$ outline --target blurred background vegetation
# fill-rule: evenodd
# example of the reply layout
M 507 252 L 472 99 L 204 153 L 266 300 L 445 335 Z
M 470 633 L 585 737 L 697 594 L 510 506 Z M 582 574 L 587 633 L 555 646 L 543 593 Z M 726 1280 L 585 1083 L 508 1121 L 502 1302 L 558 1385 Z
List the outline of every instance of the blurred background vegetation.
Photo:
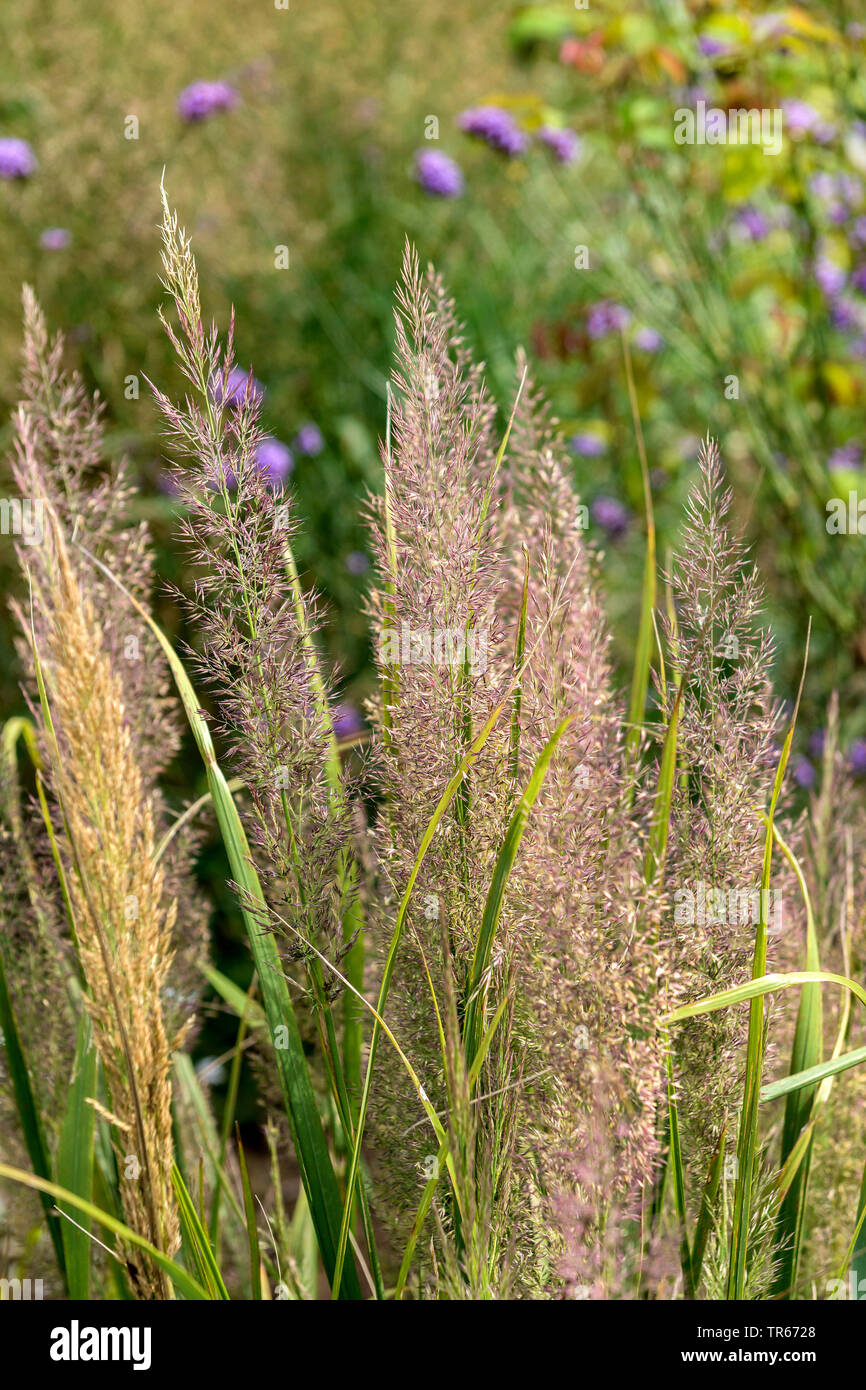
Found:
M 624 681 L 629 674 L 644 545 L 640 474 L 623 362 L 622 332 L 628 338 L 652 474 L 662 557 L 675 538 L 702 434 L 719 435 L 737 505 L 769 588 L 768 614 L 778 645 L 777 690 L 784 699 L 794 691 L 809 615 L 815 624 L 796 775 L 804 787 L 812 777 L 808 738 L 818 735 L 830 690 L 839 689 L 853 775 L 866 773 L 866 566 L 862 536 L 827 534 L 826 501 L 862 486 L 862 414 L 866 367 L 866 25 L 854 6 L 832 0 L 806 7 L 691 0 L 640 0 L 494 6 L 474 0 L 411 6 L 391 0 L 218 0 L 204 7 L 189 0 L 6 0 L 0 11 L 0 139 L 26 141 L 36 165 L 26 176 L 0 179 L 0 404 L 5 423 L 16 396 L 21 281 L 33 284 L 51 323 L 67 334 L 70 357 L 105 401 L 110 456 L 129 456 L 142 489 L 138 510 L 153 525 L 164 580 L 184 585 L 157 419 L 145 377 L 175 392 L 181 385 L 157 322 L 159 177 L 195 242 L 206 311 L 224 328 L 235 305 L 238 360 L 265 386 L 265 426 L 294 453 L 291 486 L 303 532 L 296 551 L 306 582 L 324 594 L 327 655 L 343 674 L 346 704 L 359 708 L 368 687 L 363 498 L 377 487 L 392 339 L 392 294 L 406 237 L 442 271 L 505 414 L 514 388 L 514 350 L 524 344 L 572 447 L 576 486 L 591 509 L 591 535 L 602 549 L 608 610 Z M 783 110 L 784 148 L 675 145 L 674 111 L 698 103 Z M 490 104 L 507 113 L 521 137 L 511 156 L 460 128 L 461 112 Z M 228 83 L 237 100 L 204 119 L 185 120 L 178 96 L 199 81 Z M 463 176 L 458 196 L 437 196 L 417 173 L 421 150 L 446 153 Z M 249 972 L 229 902 L 217 902 L 225 968 Z M 201 790 L 195 758 L 177 759 L 170 789 L 179 806 Z M 10 627 L 3 619 L 3 707 L 20 707 Z M 174 636 L 185 636 L 177 608 L 158 596 L 159 618 Z M 543 132 L 574 130 L 578 144 L 559 151 Z M 13 583 L 9 548 L 0 544 L 0 579 Z

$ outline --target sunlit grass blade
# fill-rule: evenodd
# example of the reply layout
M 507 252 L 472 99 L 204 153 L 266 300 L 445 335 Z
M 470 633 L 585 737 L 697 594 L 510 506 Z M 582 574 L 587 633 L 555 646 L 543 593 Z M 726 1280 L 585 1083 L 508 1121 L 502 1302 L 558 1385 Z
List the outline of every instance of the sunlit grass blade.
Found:
M 206 1301 L 209 1297 L 208 1292 L 179 1264 L 159 1250 L 143 1237 L 119 1220 L 89 1201 L 55 1183 L 47 1181 L 28 1172 L 0 1162 L 0 1178 L 15 1182 L 52 1197 L 57 1201 L 84 1213 L 106 1229 L 143 1252 L 166 1273 L 179 1293 L 190 1299 Z
M 797 1168 L 796 1174 L 780 1205 L 776 1226 L 777 1269 L 773 1289 L 776 1297 L 793 1297 L 796 1285 L 811 1157 L 812 1136 L 809 1135 L 807 1150 Z M 804 986 L 801 992 L 790 1064 L 791 1075 L 820 1065 L 823 1053 L 823 1013 L 820 984 Z M 779 1163 L 783 1169 L 810 1117 L 818 1084 L 790 1090 L 787 1094 Z M 775 827 L 774 837 L 791 865 L 797 879 L 806 911 L 806 970 L 820 971 L 817 936 L 811 900 L 802 869 L 795 855 Z
M 510 820 L 492 875 L 475 949 L 469 985 L 464 1027 L 464 1047 L 467 1065 L 472 1066 L 483 1024 L 483 1002 L 481 994 L 502 909 L 507 885 L 531 811 L 543 787 L 557 745 L 574 718 L 570 716 L 561 722 L 539 755 L 526 788 Z
M 62 1124 L 56 1158 L 57 1183 L 89 1200 L 92 1196 L 93 1181 L 95 1110 L 89 1102 L 97 1094 L 98 1054 L 92 1042 L 90 1022 L 86 1013 L 81 1012 L 71 1086 Z M 92 1247 L 89 1237 L 90 1221 L 86 1218 L 77 1224 L 64 1220 L 61 1228 L 66 1259 L 66 1272 L 70 1298 L 77 1300 L 87 1300 L 90 1295 L 90 1271 Z M 64 1204 L 59 1203 L 61 1211 L 65 1211 Z
M 212 1300 L 228 1302 L 228 1295 L 219 1266 L 212 1250 L 207 1232 L 188 1190 L 178 1167 L 174 1165 L 172 1172 L 172 1183 L 177 1201 L 185 1249 L 191 1252 L 202 1283 Z
M 750 1001 L 789 988 L 816 983 L 832 983 L 848 989 L 866 1006 L 866 990 L 855 980 L 831 972 L 804 972 L 772 973 L 720 992 L 704 999 L 680 1006 L 667 1015 L 665 1021 L 669 1023 L 683 1021 L 724 1008 Z
M 765 1018 L 763 995 L 756 995 L 751 999 L 744 1090 L 737 1149 L 737 1173 L 735 1184 L 726 1297 L 737 1301 L 744 1297 L 751 1216 L 752 1190 L 758 1138 L 758 1112 L 764 1060 Z M 782 747 L 767 815 L 761 883 L 759 919 L 756 930 L 752 970 L 753 980 L 763 977 L 766 972 L 768 916 L 773 845 L 773 821 L 793 740 L 808 661 L 811 627 L 811 620 L 807 633 L 801 679 L 787 734 Z
M 635 763 L 640 743 L 641 731 L 644 721 L 653 645 L 653 618 L 656 602 L 657 582 L 656 532 L 649 472 L 633 377 L 628 340 L 623 332 L 622 341 L 627 382 L 642 475 L 647 535 L 641 593 L 641 604 L 629 706 L 628 725 L 625 747 L 633 772 L 628 794 L 630 799 L 634 790 Z
M 249 1249 L 251 1296 L 254 1301 L 262 1301 L 262 1273 L 255 1205 L 250 1182 L 245 1155 L 238 1128 L 236 1125 L 236 1138 L 238 1150 Z
M 762 1103 L 776 1100 L 805 1089 L 814 1089 L 823 1080 L 837 1075 L 866 1061 L 866 1046 L 847 1052 L 802 1071 L 787 1076 L 762 1088 L 760 1098 Z
M 430 1209 L 440 1176 L 447 1162 L 449 1150 L 447 1142 L 441 1146 L 437 1156 L 433 1175 L 428 1179 L 414 1219 L 402 1260 L 394 1293 L 395 1300 L 401 1300 L 406 1285 L 418 1239 Z M 507 995 L 501 1001 L 478 1047 L 472 1063 L 468 1070 L 467 1079 L 470 1092 L 474 1090 L 483 1064 L 508 1002 Z

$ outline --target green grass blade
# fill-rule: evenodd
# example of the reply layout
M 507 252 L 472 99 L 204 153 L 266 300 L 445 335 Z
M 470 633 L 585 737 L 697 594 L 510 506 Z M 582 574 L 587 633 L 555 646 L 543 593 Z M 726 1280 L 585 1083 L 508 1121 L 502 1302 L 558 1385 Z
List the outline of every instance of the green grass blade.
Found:
M 50 1184 L 52 1177 L 51 1163 L 44 1138 L 34 1095 L 9 992 L 2 954 L 0 951 L 0 1031 L 3 1035 L 6 1064 L 14 1092 L 17 1110 L 29 1159 L 37 1178 Z M 59 1220 L 44 1189 L 37 1186 L 60 1273 L 66 1283 L 66 1265 L 64 1245 Z
M 28 1172 L 0 1162 L 0 1178 L 15 1182 L 52 1197 L 58 1202 L 83 1212 L 122 1240 L 141 1250 L 166 1273 L 180 1293 L 192 1300 L 207 1300 L 209 1296 L 206 1290 L 182 1267 L 125 1224 L 89 1201 L 55 1183 L 47 1181 Z
M 776 1224 L 777 1269 L 772 1292 L 777 1298 L 794 1297 L 798 1269 L 813 1139 L 810 1133 L 807 1149 L 797 1167 L 795 1175 L 781 1203 Z M 820 1065 L 823 1054 L 823 1019 L 821 987 L 815 984 L 804 986 L 801 992 L 790 1064 L 790 1073 L 794 1075 Z M 780 1154 L 780 1165 L 783 1170 L 811 1116 L 817 1086 L 795 1087 L 787 1093 Z M 806 970 L 820 970 L 817 935 L 811 901 L 804 875 L 798 860 L 775 827 L 774 837 L 791 865 L 797 879 L 806 910 Z
M 816 983 L 835 983 L 847 989 L 866 1006 L 866 990 L 855 980 L 831 972 L 817 971 L 800 972 L 772 973 L 675 1009 L 664 1020 L 669 1023 L 682 1021 L 734 1005 L 753 1000 L 789 988 Z
M 62 1123 L 56 1159 L 57 1183 L 90 1201 L 93 1185 L 95 1112 L 89 1100 L 97 1095 L 98 1054 L 91 1040 L 90 1020 L 82 1011 L 78 1034 L 71 1087 Z M 86 1301 L 90 1296 L 90 1268 L 92 1245 L 89 1235 L 90 1221 L 87 1217 L 77 1225 L 64 1220 L 61 1227 L 66 1260 L 67 1281 L 70 1299 Z M 61 1211 L 67 1212 L 63 1203 L 59 1203 Z
M 654 629 L 653 617 L 656 603 L 657 581 L 656 533 L 649 472 L 634 384 L 628 343 L 624 333 L 622 339 L 628 389 L 634 424 L 642 475 L 647 533 L 647 541 L 642 582 L 640 615 L 631 690 L 625 749 L 627 758 L 633 765 L 636 761 L 644 719 L 651 663 Z M 630 802 L 634 789 L 634 775 L 631 780 L 628 794 Z
M 851 1268 L 855 1282 L 854 1288 L 859 1291 L 862 1280 L 866 1280 L 866 1164 L 864 1169 L 858 1201 L 857 1224 L 852 1242 L 853 1248 L 851 1255 Z
M 504 901 L 505 892 L 530 813 L 543 787 L 557 745 L 574 718 L 570 716 L 560 723 L 537 759 L 528 784 L 510 820 L 492 875 L 475 950 L 470 978 L 464 1028 L 464 1046 L 467 1065 L 471 1066 L 476 1053 L 483 1020 L 482 988 L 489 965 L 492 948 Z
M 744 1298 L 751 1211 L 752 1190 L 758 1139 L 758 1111 L 764 1059 L 765 1017 L 763 994 L 751 998 L 743 1105 L 741 1111 L 737 1150 L 737 1174 L 735 1184 L 726 1297 L 736 1300 Z M 793 712 L 778 764 L 767 817 L 761 885 L 759 920 L 756 931 L 752 973 L 754 980 L 763 977 L 766 969 L 768 912 L 773 844 L 773 821 L 793 740 L 808 662 L 811 628 L 810 620 L 799 687 Z
M 248 1173 L 245 1155 L 238 1128 L 236 1125 L 236 1138 L 238 1149 L 246 1225 L 249 1247 L 251 1296 L 254 1301 L 262 1301 L 261 1257 L 259 1243 L 255 1205 Z
M 172 1182 L 178 1205 L 181 1227 L 185 1246 L 192 1251 L 203 1284 L 213 1301 L 228 1301 L 228 1294 L 206 1230 L 176 1163 L 172 1169 Z
M 225 975 L 214 967 L 206 963 L 199 968 L 214 988 L 239 1019 L 245 1017 L 249 1026 L 260 1028 L 265 1027 L 267 1022 L 265 1013 L 261 1005 Z
M 799 1072 L 791 1074 L 762 1088 L 760 1098 L 763 1103 L 786 1097 L 805 1088 L 815 1089 L 822 1081 L 839 1074 L 866 1061 L 866 1047 L 862 1047 L 838 1056 Z

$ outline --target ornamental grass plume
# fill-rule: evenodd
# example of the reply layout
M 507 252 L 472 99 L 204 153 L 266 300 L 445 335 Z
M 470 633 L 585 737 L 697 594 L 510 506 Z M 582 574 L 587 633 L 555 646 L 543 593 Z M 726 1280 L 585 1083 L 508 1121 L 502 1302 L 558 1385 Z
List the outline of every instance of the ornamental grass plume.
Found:
M 28 994 L 22 966 L 54 942 L 53 969 L 44 982 L 52 1013 L 42 1035 L 25 1031 L 31 1047 L 47 1058 L 64 1049 L 68 1082 L 76 991 L 81 987 L 102 1066 L 119 1170 L 123 1214 L 132 1228 L 169 1254 L 179 1245 L 178 1215 L 172 1188 L 171 1054 L 189 1031 L 197 995 L 205 916 L 189 885 L 189 845 L 177 834 L 160 861 L 156 850 L 165 830 L 165 809 L 155 781 L 179 742 L 162 665 L 139 626 L 126 621 L 90 556 L 111 564 L 135 596 L 147 597 L 153 564 L 143 530 L 122 527 L 130 495 L 123 476 L 100 477 L 102 439 L 99 406 L 87 399 L 80 381 L 62 368 L 62 339 L 49 343 L 43 318 L 31 291 L 25 291 L 24 398 L 15 416 L 14 477 L 23 497 L 38 507 L 41 525 L 39 544 L 19 543 L 17 555 L 30 587 L 30 605 L 13 605 L 22 629 L 39 783 L 44 789 L 41 827 L 32 809 L 15 808 L 14 752 L 5 761 L 13 789 L 5 804 L 19 861 L 26 862 L 31 839 L 53 819 L 55 884 L 35 872 L 46 857 L 43 848 L 32 852 L 33 873 L 25 884 L 30 910 L 11 961 L 16 1005 Z M 124 1252 L 131 1282 L 140 1297 L 169 1297 L 172 1287 L 158 1267 L 131 1247 Z M 189 912 L 181 939 L 183 961 L 175 965 L 177 888 Z M 86 554 L 73 539 L 75 534 L 92 549 Z
M 576 498 L 554 424 L 530 384 L 521 396 L 505 471 L 506 493 L 500 522 L 506 550 L 512 555 L 511 625 L 517 620 L 526 584 L 526 645 L 535 652 L 521 685 L 519 754 L 512 773 L 521 787 L 552 729 L 569 713 L 573 721 L 557 746 L 512 879 L 517 1008 L 528 1072 L 536 1076 L 526 1108 L 536 1147 L 537 1178 L 549 1219 L 540 1228 L 560 1232 L 560 1243 L 547 1236 L 548 1254 L 569 1291 L 602 1298 L 628 1286 L 626 1235 L 654 1178 L 659 1152 L 657 1123 L 663 1065 L 659 981 L 663 965 L 655 945 L 658 909 L 642 882 L 636 821 L 644 803 L 627 812 L 621 718 L 611 678 L 606 627 L 597 589 L 597 558 L 586 540 L 586 512 Z
M 247 823 L 270 911 L 268 927 L 281 933 L 284 960 L 304 963 L 314 1022 L 332 1079 L 341 1075 L 328 1001 L 333 980 L 324 974 L 316 950 L 333 962 L 350 948 L 357 893 L 346 861 L 353 821 L 331 720 L 333 689 L 321 674 L 313 640 L 318 625 L 314 598 L 302 592 L 291 549 L 295 528 L 291 501 L 262 459 L 266 441 L 259 420 L 262 392 L 251 371 L 240 384 L 233 356 L 233 324 L 223 348 L 214 325 L 206 332 L 202 322 L 197 270 L 188 239 L 168 205 L 163 189 L 163 281 L 178 315 L 176 329 L 161 309 L 159 314 L 192 391 L 178 405 L 153 387 L 177 461 L 172 474 L 177 497 L 186 509 L 179 531 L 196 569 L 191 596 L 179 596 L 201 641 L 193 661 L 217 700 L 217 724 L 251 800 Z
M 724 486 L 718 446 L 707 439 L 700 453 L 700 478 L 688 500 L 683 540 L 673 559 L 670 581 L 675 617 L 667 622 L 667 636 L 678 673 L 669 683 L 666 698 L 669 710 L 682 683 L 679 735 L 681 775 L 677 780 L 671 815 L 666 884 L 674 909 L 670 936 L 671 968 L 685 1001 L 722 990 L 748 976 L 753 946 L 765 831 L 759 813 L 768 803 L 778 759 L 779 712 L 771 697 L 770 675 L 773 647 L 769 633 L 759 625 L 763 591 L 745 546 L 730 529 L 731 494 Z M 727 1009 L 689 1022 L 678 1030 L 675 1043 L 675 1067 L 681 1093 L 680 1116 L 696 1184 L 702 1183 L 737 1092 L 746 1021 L 741 1012 Z M 778 937 L 777 914 L 770 912 L 771 955 Z
M 457 766 L 503 693 L 501 649 L 508 638 L 497 615 L 506 575 L 492 526 L 490 504 L 497 471 L 493 435 L 494 408 L 464 350 L 451 306 L 438 280 L 422 278 L 416 255 L 407 246 L 396 310 L 397 369 L 394 373 L 390 439 L 385 449 L 386 492 L 375 508 L 373 537 L 380 582 L 372 598 L 375 651 L 384 694 L 372 709 L 375 766 L 384 805 L 375 831 L 385 894 L 375 919 L 383 957 L 390 937 L 394 905 L 401 896 L 430 816 Z M 509 1208 L 502 1200 L 508 1156 L 478 1145 L 490 1114 L 468 1098 L 462 1029 L 466 1017 L 476 940 L 494 865 L 510 812 L 507 729 L 503 723 L 492 733 L 464 782 L 427 854 L 414 893 L 389 999 L 396 1033 L 415 1064 L 432 1104 L 455 1125 L 465 1207 L 477 1209 L 471 1220 L 460 1223 L 453 1210 L 439 1209 L 441 1232 L 454 1242 L 454 1268 L 462 1268 L 463 1287 L 482 1297 L 501 1285 Z M 385 1076 L 374 1093 L 380 1191 L 395 1228 L 405 1236 L 418 1194 L 418 1176 L 431 1162 L 429 1134 L 405 1120 L 417 1103 L 393 1059 L 380 1057 Z M 496 1073 L 511 1067 L 506 1029 L 490 1056 L 489 1068 Z M 507 988 L 508 966 L 497 945 L 491 999 Z M 445 1034 L 439 1035 L 436 998 Z M 484 1163 L 489 1186 L 482 1195 Z

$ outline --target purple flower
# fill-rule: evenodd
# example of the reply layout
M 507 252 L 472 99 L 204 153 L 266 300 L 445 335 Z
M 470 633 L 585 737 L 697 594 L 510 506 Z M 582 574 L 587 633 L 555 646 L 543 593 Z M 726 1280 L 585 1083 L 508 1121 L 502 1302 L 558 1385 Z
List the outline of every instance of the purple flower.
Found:
M 570 447 L 577 454 L 584 457 L 598 457 L 606 451 L 607 446 L 605 441 L 599 434 L 588 432 L 579 432 L 570 439 Z
M 863 326 L 862 315 L 862 307 L 859 303 L 848 296 L 839 296 L 832 301 L 830 308 L 830 318 L 834 327 L 841 332 L 851 332 Z
M 576 133 L 572 129 L 544 126 L 538 132 L 538 137 L 554 154 L 557 160 L 564 165 L 572 163 L 578 158 L 581 143 Z
M 40 245 L 44 250 L 59 251 L 68 247 L 72 240 L 70 232 L 66 229 L 57 227 L 44 229 L 40 236 Z
M 855 269 L 852 275 L 851 280 L 852 287 L 858 292 L 862 294 L 866 294 L 866 263 L 863 263 Z
M 866 216 L 859 216 L 855 221 L 849 233 L 849 237 L 852 243 L 859 247 L 866 247 Z
M 826 730 L 820 727 L 813 731 L 809 739 L 808 748 L 810 756 L 815 759 L 820 759 L 823 757 L 826 740 Z
M 813 765 L 806 757 L 800 757 L 795 765 L 793 772 L 794 779 L 798 785 L 806 789 L 811 788 L 815 783 L 817 774 Z
M 862 739 L 855 739 L 852 743 L 849 750 L 849 765 L 853 774 L 858 777 L 866 775 L 866 740 Z
M 182 119 L 189 122 L 201 122 L 222 111 L 227 111 L 237 105 L 239 99 L 237 91 L 229 84 L 221 81 L 214 82 L 200 81 L 187 86 L 180 94 L 177 100 L 177 112 Z
M 307 422 L 299 430 L 292 444 L 293 451 L 302 456 L 317 456 L 323 451 L 325 444 L 323 436 L 318 426 L 313 422 Z
M 860 468 L 862 460 L 862 446 L 858 440 L 849 440 L 846 444 L 833 451 L 828 459 L 827 466 L 830 471 L 848 470 Z
M 642 327 L 637 330 L 634 336 L 634 344 L 639 350 L 650 353 L 659 352 L 664 345 L 664 339 L 660 333 L 649 327 Z
M 628 326 L 632 316 L 627 309 L 608 300 L 601 300 L 590 309 L 587 322 L 587 330 L 590 337 L 596 339 L 604 337 L 611 333 Z
M 735 219 L 735 226 L 745 238 L 754 242 L 759 242 L 767 236 L 770 230 L 770 224 L 767 217 L 758 209 L 748 204 L 738 210 Z
M 708 57 L 717 57 L 730 51 L 730 44 L 709 35 L 703 35 L 698 38 L 698 46 L 702 55 Z
M 258 445 L 255 455 L 257 465 L 266 476 L 272 485 L 282 484 L 294 467 L 294 460 L 291 450 L 279 440 L 271 436 L 265 436 Z
M 0 138 L 0 178 L 9 180 L 27 178 L 37 170 L 37 162 L 30 145 L 22 139 L 14 137 Z
M 339 704 L 332 712 L 332 724 L 334 732 L 337 738 L 344 739 L 349 738 L 361 732 L 364 726 L 363 721 L 360 714 L 354 706 L 346 704 Z
M 528 137 L 519 127 L 511 114 L 502 108 L 491 105 L 466 109 L 458 118 L 457 126 L 467 134 L 482 140 L 492 148 L 510 157 L 514 157 L 525 152 L 528 145 Z
M 814 270 L 815 279 L 824 296 L 831 298 L 839 294 L 845 285 L 846 279 L 846 273 L 842 268 L 832 261 L 822 258 L 816 262 Z
M 223 376 L 215 377 L 211 383 L 211 394 L 216 405 L 226 404 L 238 407 L 242 405 L 248 393 L 251 400 L 259 402 L 263 399 L 265 393 L 262 384 L 241 367 L 235 366 L 229 371 L 225 386 L 225 394 L 223 394 Z
M 464 180 L 459 165 L 450 157 L 442 152 L 434 150 L 419 150 L 415 157 L 415 176 L 422 189 L 431 196 L 445 198 L 453 198 L 461 196 L 464 190 Z
M 782 109 L 789 134 L 796 137 L 814 132 L 821 127 L 821 119 L 816 109 L 808 103 L 799 99 L 794 99 L 782 102 Z
M 601 496 L 592 504 L 591 513 L 593 520 L 601 526 L 612 539 L 616 539 L 622 535 L 628 527 L 629 515 L 627 509 L 619 500 L 605 496 Z

